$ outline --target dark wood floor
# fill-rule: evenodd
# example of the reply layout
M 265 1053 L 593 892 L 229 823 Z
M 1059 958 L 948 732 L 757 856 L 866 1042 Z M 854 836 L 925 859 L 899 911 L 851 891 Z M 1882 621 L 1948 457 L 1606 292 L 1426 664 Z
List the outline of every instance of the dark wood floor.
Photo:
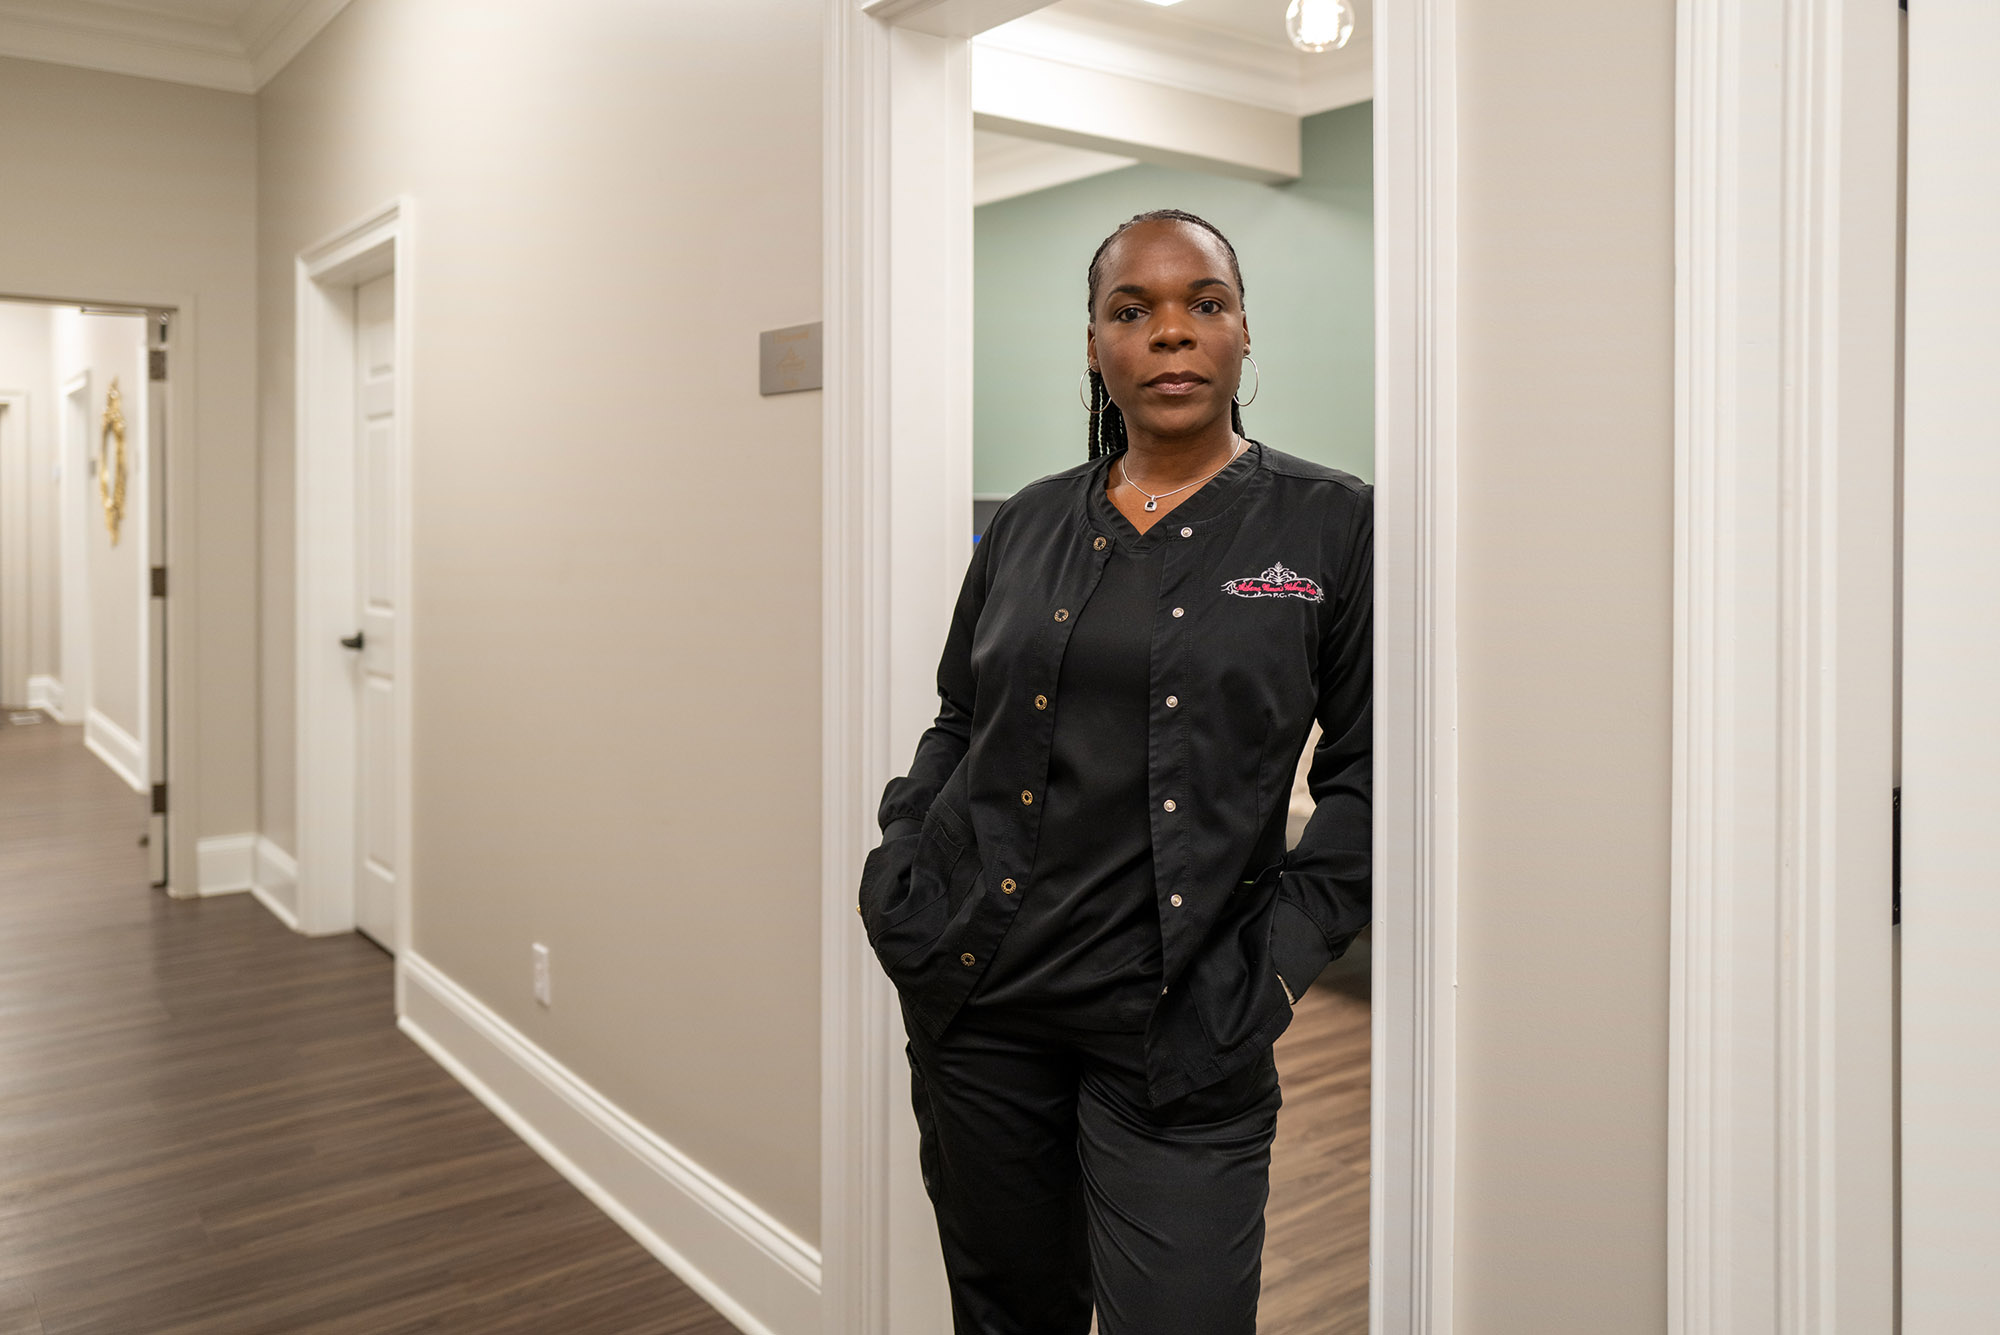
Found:
M 176 902 L 146 888 L 142 801 L 82 747 L 79 729 L 0 723 L 0 1335 L 396 1335 L 453 1331 L 471 1335 L 726 1335 L 732 1328 L 617 1228 L 394 1028 L 389 958 L 359 937 L 308 939 L 289 932 L 246 895 Z M 1365 943 L 1307 995 L 1278 1055 L 1286 1095 L 1274 1160 L 1261 1335 L 1346 1335 L 1367 1330 L 1369 1025 Z
M 0 714 L 0 1335 L 395 1335 L 445 1331 L 482 1335 L 725 1335 L 733 1329 L 577 1192 L 393 1026 L 390 960 L 359 937 L 308 939 L 289 932 L 246 895 L 176 902 L 146 888 L 141 802 L 81 745 L 79 729 L 7 724 Z
M 1364 1335 L 1368 1327 L 1368 1284 L 1371 1054 L 1369 944 L 1364 937 L 1301 998 L 1293 1023 L 1276 1050 L 1284 1097 L 1274 1149 L 1259 1325 L 1260 1335 Z

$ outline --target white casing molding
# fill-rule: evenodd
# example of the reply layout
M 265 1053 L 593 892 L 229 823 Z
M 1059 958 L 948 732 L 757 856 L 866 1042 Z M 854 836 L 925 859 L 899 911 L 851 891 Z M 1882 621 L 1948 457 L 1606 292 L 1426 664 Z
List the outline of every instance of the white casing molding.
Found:
M 415 618 L 409 614 L 412 530 L 410 470 L 414 392 L 415 267 L 411 203 L 400 198 L 299 254 L 295 264 L 296 631 L 297 713 L 297 921 L 310 934 L 341 933 L 355 927 L 358 714 L 353 656 L 338 643 L 355 625 L 357 558 L 353 291 L 357 283 L 393 272 L 395 323 L 395 514 L 389 517 L 397 574 L 395 606 L 403 610 L 391 651 L 395 683 L 394 819 L 397 880 L 395 950 L 410 940 L 412 717 Z
M 1376 0 L 1374 28 L 1376 304 L 1376 601 L 1375 900 L 1373 928 L 1370 1335 L 1449 1335 L 1453 1328 L 1458 873 L 1457 474 L 1457 160 L 1456 0 Z
M 206 837 L 198 841 L 196 854 L 199 896 L 210 896 L 249 891 L 254 884 L 256 853 L 259 837 L 253 834 Z
M 30 655 L 30 533 L 32 508 L 29 502 L 32 447 L 29 393 L 25 390 L 0 390 L 0 705 L 19 708 L 31 704 Z
M 1890 886 L 1897 216 L 1897 8 L 1870 0 L 1745 5 L 1733 0 L 1680 0 L 1677 243 L 1676 603 L 1669 1110 L 1669 1335 L 1876 1333 L 1892 1329 L 1894 1288 Z
M 820 1261 L 819 1252 L 732 1188 L 625 1112 L 424 958 L 407 948 L 397 959 L 398 1026 L 576 1187 L 735 1326 L 751 1335 L 818 1335 L 820 1328 Z
M 932 1335 L 951 1326 L 933 1217 L 919 1177 L 899 1009 L 854 915 L 854 883 L 865 853 L 875 842 L 876 794 L 901 767 L 935 710 L 934 662 L 970 549 L 965 503 L 971 492 L 971 122 L 968 42 L 887 26 L 854 0 L 828 0 L 825 138 L 825 380 L 823 441 L 822 1032 L 821 1197 L 825 1335 Z M 977 0 L 928 7 L 938 26 L 969 25 Z M 922 19 L 924 6 L 904 3 L 897 16 Z
M 344 8 L 349 0 L 245 0 L 235 23 L 222 23 L 99 0 L 0 0 L 0 55 L 245 93 L 256 92 Z
M 85 745 L 137 792 L 146 793 L 150 787 L 144 776 L 146 772 L 146 759 L 140 742 L 101 711 L 93 707 L 88 711 L 85 721 Z
M 854 919 L 854 885 L 865 851 L 875 843 L 874 802 L 935 712 L 934 664 L 968 553 L 964 514 L 970 490 L 970 114 L 966 38 L 980 31 L 981 1 L 827 0 L 822 799 L 822 1225 L 826 1335 L 931 1335 L 950 1326 L 930 1208 L 920 1186 L 896 1002 Z M 1371 1330 L 1377 1335 L 1446 1335 L 1450 1331 L 1456 931 L 1455 402 L 1456 122 L 1453 0 L 1380 0 L 1375 36 L 1378 366 L 1377 893 Z M 880 21 L 892 8 L 897 22 L 929 25 L 936 38 Z
M 62 681 L 55 676 L 43 674 L 31 675 L 28 681 L 28 707 L 42 710 L 59 722 L 70 722 L 66 709 L 66 692 Z
M 59 418 L 57 431 L 59 462 L 57 490 L 58 596 L 58 658 L 62 668 L 63 722 L 81 722 L 87 715 L 91 697 L 89 569 L 86 518 L 86 488 L 82 475 L 89 447 L 92 379 L 86 368 L 60 386 Z

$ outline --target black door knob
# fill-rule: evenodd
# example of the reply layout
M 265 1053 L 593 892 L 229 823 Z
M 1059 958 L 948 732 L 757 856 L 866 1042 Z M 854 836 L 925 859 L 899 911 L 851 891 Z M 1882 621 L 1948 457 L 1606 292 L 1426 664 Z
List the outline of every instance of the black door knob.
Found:
M 345 648 L 356 651 L 363 649 L 365 641 L 365 632 L 358 631 L 353 636 L 340 638 L 340 644 Z

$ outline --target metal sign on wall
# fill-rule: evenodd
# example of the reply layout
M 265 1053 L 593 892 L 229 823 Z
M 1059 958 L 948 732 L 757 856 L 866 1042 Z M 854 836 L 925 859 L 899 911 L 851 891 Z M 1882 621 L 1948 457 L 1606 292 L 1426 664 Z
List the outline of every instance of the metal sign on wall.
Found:
M 760 332 L 760 394 L 767 396 L 822 388 L 822 322 L 816 322 Z

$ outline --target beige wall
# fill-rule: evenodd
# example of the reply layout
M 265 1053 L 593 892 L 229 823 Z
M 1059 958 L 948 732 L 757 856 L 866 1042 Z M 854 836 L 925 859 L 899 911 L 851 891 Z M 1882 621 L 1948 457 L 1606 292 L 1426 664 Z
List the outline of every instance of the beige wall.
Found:
M 135 316 L 85 315 L 72 305 L 54 310 L 54 384 L 59 387 L 89 373 L 89 457 L 96 461 L 106 444 L 102 429 L 112 383 L 117 383 L 126 430 L 127 484 L 119 541 L 111 542 L 95 469 L 81 478 L 77 496 L 84 510 L 83 543 L 87 572 L 90 681 L 88 705 L 144 748 L 141 702 L 148 673 L 139 619 L 148 595 L 144 521 L 148 480 L 146 468 L 147 416 L 144 320 Z M 82 718 L 72 702 L 69 713 Z
M 176 385 L 193 394 L 193 439 L 184 443 L 185 477 L 196 484 L 195 510 L 186 538 L 193 563 L 175 574 L 175 589 L 195 611 L 192 690 L 199 736 L 175 736 L 182 810 L 192 804 L 196 835 L 243 833 L 256 828 L 255 567 L 254 343 L 255 109 L 251 97 L 34 62 L 0 59 L 0 181 L 5 181 L 6 207 L 0 210 L 0 293 L 128 302 L 187 303 L 195 335 L 176 368 Z M 176 881 L 193 880 L 192 847 L 176 850 Z
M 808 1239 L 818 1235 L 819 396 L 758 397 L 756 331 L 819 317 L 820 5 L 813 0 L 666 5 L 615 0 L 357 0 L 259 95 L 261 404 L 264 445 L 263 829 L 288 847 L 293 836 L 293 257 L 399 194 L 414 209 L 413 468 L 414 948 L 643 1122 Z M 530 943 L 551 946 L 554 1008 L 531 1001 Z
M 1461 505 L 1462 872 L 1458 1102 L 1457 1324 L 1479 1335 L 1634 1335 L 1664 1330 L 1669 788 L 1671 757 L 1674 6 L 1671 0 L 1521 0 L 1459 7 L 1461 203 Z

